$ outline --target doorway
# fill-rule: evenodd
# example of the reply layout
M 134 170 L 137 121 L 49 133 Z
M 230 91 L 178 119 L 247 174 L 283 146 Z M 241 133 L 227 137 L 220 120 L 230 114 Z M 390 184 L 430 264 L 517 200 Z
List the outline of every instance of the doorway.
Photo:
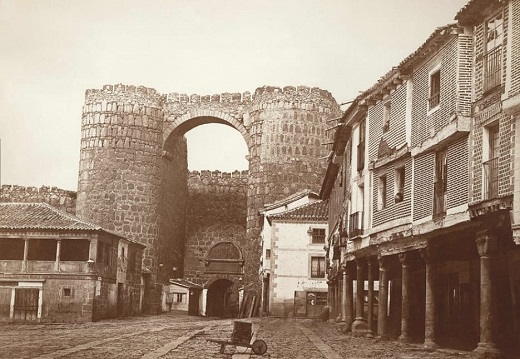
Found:
M 233 292 L 233 282 L 226 279 L 218 279 L 208 287 L 207 302 L 207 311 L 206 309 L 207 316 L 227 318 L 235 318 L 238 312 L 238 293 Z

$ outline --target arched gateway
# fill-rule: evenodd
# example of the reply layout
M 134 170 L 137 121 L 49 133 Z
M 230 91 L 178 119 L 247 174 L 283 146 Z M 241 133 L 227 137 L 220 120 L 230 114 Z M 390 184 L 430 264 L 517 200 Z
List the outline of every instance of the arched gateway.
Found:
M 229 283 L 240 283 L 247 291 L 259 293 L 258 267 L 261 251 L 259 238 L 261 221 L 258 213 L 262 207 L 303 189 L 318 190 L 326 167 L 325 161 L 318 159 L 328 154 L 323 142 L 327 142 L 327 121 L 340 115 L 340 108 L 329 92 L 316 88 L 300 87 L 260 87 L 252 96 L 250 92 L 202 96 L 173 93 L 163 95 L 153 89 L 126 85 L 106 85 L 100 90 L 87 90 L 83 110 L 77 205 L 77 215 L 146 245 L 142 266 L 149 273 L 146 277 L 145 307 L 155 300 L 156 286 L 174 276 L 189 274 L 189 279 L 204 286 L 210 281 L 217 283 L 213 288 L 217 294 L 232 287 Z M 209 123 L 219 123 L 231 126 L 241 133 L 249 149 L 249 172 L 230 176 L 229 180 L 243 180 L 247 204 L 242 224 L 232 220 L 229 225 L 218 227 L 218 236 L 205 238 L 204 249 L 199 245 L 187 245 L 187 234 L 196 232 L 195 226 L 211 226 L 201 217 L 187 228 L 187 210 L 189 203 L 187 160 L 187 149 L 184 134 L 194 127 Z M 184 258 L 197 251 L 204 257 L 211 246 L 225 240 L 234 243 L 243 255 L 243 274 L 215 274 L 192 268 L 185 273 Z M 204 268 L 204 262 L 200 260 L 200 268 Z

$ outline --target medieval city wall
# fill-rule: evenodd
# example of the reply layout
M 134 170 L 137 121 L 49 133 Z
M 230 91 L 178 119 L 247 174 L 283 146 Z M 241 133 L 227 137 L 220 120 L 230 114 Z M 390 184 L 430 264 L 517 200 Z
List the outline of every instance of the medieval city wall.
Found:
M 56 187 L 42 186 L 40 188 L 29 186 L 28 187 L 15 185 L 2 185 L 0 189 L 0 202 L 4 202 L 47 203 L 50 205 L 68 213 L 75 214 L 76 208 L 76 192 L 60 189 Z
M 246 242 L 247 191 L 248 171 L 230 173 L 215 171 L 191 171 L 188 177 L 188 202 L 186 228 L 186 241 L 184 249 L 184 278 L 192 281 L 201 285 L 205 285 L 214 278 L 214 275 L 205 274 L 205 259 L 210 249 L 219 242 L 228 241 L 236 244 L 238 248 L 243 248 Z M 246 263 L 246 271 L 253 270 L 256 263 Z M 240 276 L 234 276 L 231 280 L 238 282 Z
M 244 222 L 236 223 L 237 210 L 245 210 L 246 240 L 238 239 L 245 263 L 244 284 L 254 292 L 259 292 L 260 286 L 257 275 L 261 249 L 259 237 L 262 220 L 258 211 L 266 204 L 274 202 L 303 189 L 318 191 L 326 166 L 327 147 L 322 144 L 329 141 L 327 129 L 331 119 L 342 115 L 339 106 L 328 91 L 304 86 L 279 88 L 266 86 L 257 89 L 252 96 L 249 92 L 206 96 L 171 93 L 163 95 L 152 89 L 127 85 L 106 85 L 101 89 L 87 90 L 83 110 L 77 209 L 78 216 L 124 234 L 128 237 L 146 245 L 142 267 L 152 275 L 150 283 L 161 282 L 181 272 L 179 268 L 186 267 L 185 276 L 195 280 L 197 271 L 188 264 L 199 260 L 199 245 L 192 253 L 194 241 L 204 241 L 192 231 L 197 225 L 207 231 L 206 238 L 229 238 L 243 235 Z M 219 208 L 200 207 L 200 217 L 191 217 L 190 206 L 207 201 L 192 190 L 193 178 L 187 175 L 187 152 L 184 134 L 191 129 L 206 123 L 219 123 L 231 126 L 241 133 L 249 149 L 250 173 L 239 180 L 247 183 L 243 196 L 246 205 Z M 213 203 L 229 203 L 224 192 L 214 198 Z M 214 210 L 225 219 L 216 220 L 210 212 Z M 219 226 L 208 230 L 208 222 Z

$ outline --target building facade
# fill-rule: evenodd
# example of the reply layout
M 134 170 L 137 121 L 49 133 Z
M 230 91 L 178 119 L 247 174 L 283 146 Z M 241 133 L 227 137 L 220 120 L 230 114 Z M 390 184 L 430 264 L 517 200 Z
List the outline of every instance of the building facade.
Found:
M 322 185 L 321 197 L 331 199 L 327 253 L 331 265 L 328 275 L 330 300 L 334 315 L 343 330 L 358 335 L 372 334 L 406 341 L 423 342 L 426 347 L 451 346 L 467 348 L 485 356 L 500 356 L 505 352 L 518 350 L 513 338 L 518 337 L 518 280 L 520 248 L 513 239 L 513 215 L 515 129 L 510 115 L 502 109 L 515 83 L 512 68 L 514 43 L 515 1 L 470 1 L 457 16 L 458 23 L 437 28 L 422 46 L 386 74 L 371 88 L 359 95 L 337 123 L 328 169 Z
M 263 211 L 264 219 L 264 225 L 262 233 L 262 245 L 261 272 L 263 280 L 262 293 L 262 314 L 271 316 L 318 317 L 327 303 L 326 262 L 323 250 L 327 233 L 328 201 L 319 201 L 316 194 L 309 191 L 303 191 L 276 203 L 266 206 Z
M 0 211 L 0 321 L 83 322 L 118 316 L 134 315 L 141 312 L 143 293 L 142 288 L 141 263 L 144 246 L 66 213 L 56 209 L 45 203 L 1 203 Z

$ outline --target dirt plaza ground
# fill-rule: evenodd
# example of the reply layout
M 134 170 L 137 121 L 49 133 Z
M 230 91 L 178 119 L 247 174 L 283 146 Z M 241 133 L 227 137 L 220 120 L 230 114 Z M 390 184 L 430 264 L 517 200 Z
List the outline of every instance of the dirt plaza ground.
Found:
M 206 339 L 230 339 L 233 328 L 233 320 L 227 319 L 192 317 L 175 313 L 170 313 L 156 316 L 145 316 L 80 324 L 0 324 L 0 358 L 143 358 L 147 359 L 164 358 L 242 358 L 257 357 L 244 348 L 228 345 L 221 354 L 219 345 Z M 315 320 L 268 318 L 252 318 L 253 338 L 263 340 L 267 343 L 267 351 L 262 357 L 268 358 L 313 359 L 324 358 L 328 359 L 345 358 L 470 358 L 474 356 L 469 352 L 450 350 L 424 351 L 420 344 L 405 344 L 394 341 L 384 341 L 372 338 L 355 338 L 348 334 L 342 334 L 330 323 L 323 323 Z

